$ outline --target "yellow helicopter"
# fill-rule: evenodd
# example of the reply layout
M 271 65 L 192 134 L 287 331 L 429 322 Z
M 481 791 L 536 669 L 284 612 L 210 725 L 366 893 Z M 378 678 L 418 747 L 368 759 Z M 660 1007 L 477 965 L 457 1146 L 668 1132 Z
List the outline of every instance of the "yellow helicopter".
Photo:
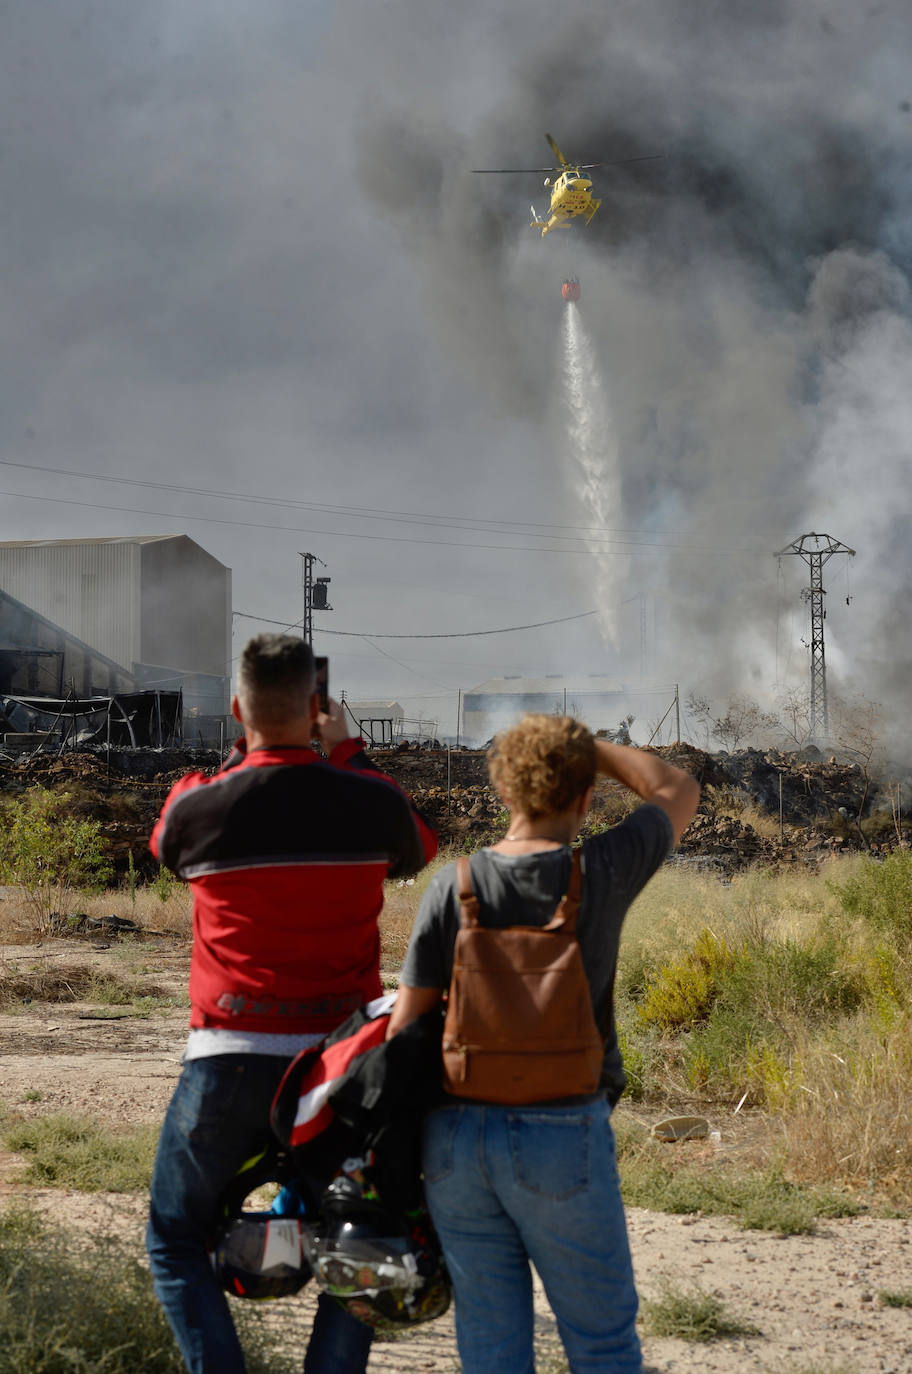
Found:
M 553 167 L 530 169 L 471 169 L 477 174 L 526 174 L 548 172 L 544 185 L 550 189 L 550 209 L 548 219 L 540 217 L 533 204 L 531 227 L 541 228 L 542 238 L 554 228 L 570 228 L 569 221 L 576 216 L 584 215 L 586 224 L 590 223 L 602 202 L 592 197 L 592 180 L 582 174 L 586 171 L 594 168 L 653 159 L 656 155 L 623 159 L 618 162 L 601 162 L 590 164 L 572 164 L 568 162 L 550 134 L 545 134 L 546 139 L 559 164 Z

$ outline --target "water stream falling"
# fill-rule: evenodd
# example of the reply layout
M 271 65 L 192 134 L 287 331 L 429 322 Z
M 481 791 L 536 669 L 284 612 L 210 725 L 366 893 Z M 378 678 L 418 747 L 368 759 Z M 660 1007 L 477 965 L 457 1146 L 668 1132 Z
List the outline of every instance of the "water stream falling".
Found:
M 562 337 L 563 394 L 568 450 L 572 465 L 572 480 L 582 526 L 587 527 L 585 542 L 592 560 L 594 602 L 599 608 L 599 626 L 607 643 L 616 644 L 620 603 L 627 570 L 627 559 L 604 548 L 610 536 L 601 531 L 623 527 L 618 439 L 598 371 L 593 347 L 583 323 L 579 307 L 571 301 L 563 310 Z

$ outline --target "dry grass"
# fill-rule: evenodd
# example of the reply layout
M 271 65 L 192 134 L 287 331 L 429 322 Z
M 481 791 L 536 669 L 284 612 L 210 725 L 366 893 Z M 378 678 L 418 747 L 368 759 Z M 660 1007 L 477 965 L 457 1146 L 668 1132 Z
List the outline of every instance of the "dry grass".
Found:
M 819 872 L 749 870 L 735 875 L 725 887 L 715 877 L 669 866 L 660 870 L 632 906 L 625 923 L 621 959 L 636 957 L 638 952 L 655 954 L 661 963 L 692 946 L 702 930 L 708 927 L 715 936 L 736 944 L 744 940 L 808 938 L 824 918 L 842 914 L 842 905 L 825 880 L 848 878 L 860 860 L 851 857 L 832 859 Z
M 912 1138 L 908 1126 L 912 1092 L 912 1017 L 906 1012 L 890 1029 L 873 1024 L 869 1014 L 861 1014 L 830 1033 L 825 1039 L 808 1044 L 795 1066 L 792 1089 L 777 1111 L 789 1172 L 796 1178 L 815 1181 L 834 1180 L 887 1195 L 891 1201 L 904 1207 L 912 1205 Z
M 184 884 L 175 882 L 166 900 L 162 901 L 151 887 L 137 887 L 134 902 L 125 886 L 98 893 L 78 893 L 75 900 L 68 901 L 67 909 L 97 918 L 114 915 L 133 921 L 148 933 L 165 932 L 189 939 L 192 932 L 192 901 L 188 887 Z M 34 917 L 25 899 L 8 890 L 8 895 L 0 897 L 0 944 L 30 944 L 38 937 Z
M 48 1003 L 97 1002 L 114 1005 L 127 1005 L 141 998 L 160 998 L 164 993 L 159 985 L 143 979 L 126 979 L 110 971 L 102 971 L 88 964 L 64 964 L 39 957 L 26 966 L 7 960 L 0 960 L 0 1009 L 6 1011 L 18 1009 L 33 1003 Z
M 404 960 L 413 924 L 424 892 L 436 873 L 453 859 L 457 851 L 446 850 L 412 880 L 394 880 L 385 884 L 384 897 L 384 907 L 379 922 L 381 938 L 381 962 L 385 969 L 398 970 Z
M 105 893 L 87 895 L 79 908 L 88 915 L 98 917 L 114 914 L 133 921 L 149 933 L 166 931 L 190 938 L 192 931 L 192 899 L 189 886 L 176 880 L 164 902 L 151 887 L 137 887 L 133 903 L 127 888 L 122 888 Z

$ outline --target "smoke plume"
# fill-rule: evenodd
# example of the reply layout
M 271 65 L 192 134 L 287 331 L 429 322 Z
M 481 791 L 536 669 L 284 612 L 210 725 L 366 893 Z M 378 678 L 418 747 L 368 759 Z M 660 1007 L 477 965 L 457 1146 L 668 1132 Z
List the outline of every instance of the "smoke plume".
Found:
M 513 7 L 496 2 L 459 11 L 460 34 L 437 31 L 460 65 L 458 72 L 413 75 L 411 46 L 382 58 L 390 94 L 373 96 L 360 159 L 362 186 L 399 223 L 451 364 L 499 411 L 543 418 L 558 381 L 555 296 L 570 264 L 582 280 L 581 309 L 611 393 L 627 522 L 666 546 L 632 560 L 626 593 L 655 596 L 660 635 L 658 672 L 721 693 L 744 689 L 770 701 L 784 684 L 775 645 L 786 619 L 807 637 L 799 595 L 807 574 L 799 559 L 786 560 L 777 583 L 774 551 L 808 530 L 825 531 L 857 550 L 847 591 L 839 559 L 826 569 L 828 663 L 842 691 L 863 693 L 895 716 L 912 664 L 904 621 L 912 557 L 907 531 L 912 319 L 910 312 L 910 22 L 904 5 L 752 0 L 721 6 L 708 0 L 639 0 L 606 8 L 579 0 L 560 6 Z M 546 129 L 569 157 L 586 163 L 662 155 L 595 172 L 602 208 L 591 225 L 540 241 L 524 220 L 530 198 L 542 204 L 541 176 L 470 176 L 470 167 L 547 166 Z M 418 0 L 384 6 L 385 22 L 421 28 Z M 792 681 L 806 679 L 807 659 L 801 649 L 790 656 Z

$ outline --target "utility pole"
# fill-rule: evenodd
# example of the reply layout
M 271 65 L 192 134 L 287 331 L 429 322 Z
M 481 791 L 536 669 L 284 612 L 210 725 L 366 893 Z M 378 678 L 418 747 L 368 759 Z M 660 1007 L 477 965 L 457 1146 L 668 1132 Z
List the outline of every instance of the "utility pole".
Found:
M 802 598 L 810 605 L 811 623 L 810 704 L 810 733 L 812 739 L 818 739 L 818 726 L 823 740 L 828 736 L 828 713 L 824 637 L 824 621 L 826 616 L 822 575 L 823 565 L 837 553 L 855 557 L 855 551 L 831 536 L 812 532 L 798 537 L 773 556 L 796 555 L 809 565 L 810 573 L 810 585 L 801 592 Z
M 299 554 L 303 561 L 302 579 L 304 612 L 302 624 L 302 636 L 306 643 L 311 646 L 313 634 L 312 615 L 313 609 L 332 610 L 327 600 L 327 588 L 331 580 L 328 576 L 314 579 L 313 572 L 314 564 L 318 563 L 322 567 L 326 566 L 322 560 L 307 551 Z

